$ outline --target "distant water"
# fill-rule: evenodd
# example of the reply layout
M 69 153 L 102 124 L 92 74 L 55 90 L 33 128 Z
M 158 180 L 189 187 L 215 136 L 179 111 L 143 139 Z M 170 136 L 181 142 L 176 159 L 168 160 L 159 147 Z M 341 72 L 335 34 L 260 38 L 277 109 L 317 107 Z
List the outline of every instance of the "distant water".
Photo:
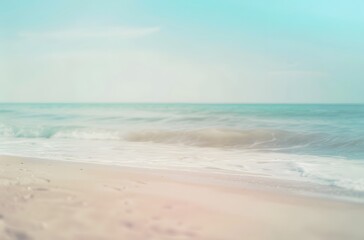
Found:
M 364 105 L 253 105 L 231 104 L 0 104 L 0 155 L 15 155 L 63 160 L 93 162 L 120 165 L 159 168 L 174 168 L 229 172 L 240 174 L 257 174 L 269 177 L 280 178 L 311 182 L 344 188 L 351 191 L 364 192 Z

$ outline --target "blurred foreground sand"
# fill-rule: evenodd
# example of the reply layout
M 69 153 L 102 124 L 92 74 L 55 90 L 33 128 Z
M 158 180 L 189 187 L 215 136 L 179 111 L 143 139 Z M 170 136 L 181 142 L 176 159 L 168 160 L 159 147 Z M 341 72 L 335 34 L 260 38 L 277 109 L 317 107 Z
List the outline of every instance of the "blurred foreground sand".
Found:
M 241 187 L 231 176 L 231 184 L 227 181 L 221 182 L 217 180 L 222 176 L 210 174 L 202 174 L 160 170 L 148 170 L 77 163 L 9 157 L 0 157 L 0 240 L 14 239 L 19 240 L 59 240 L 63 239 L 84 240 L 114 240 L 154 239 L 158 240 L 169 239 L 218 239 L 225 240 L 234 239 L 238 240 L 249 239 L 296 239 L 364 239 L 364 204 L 360 204 L 291 195 L 276 191 L 266 191 Z

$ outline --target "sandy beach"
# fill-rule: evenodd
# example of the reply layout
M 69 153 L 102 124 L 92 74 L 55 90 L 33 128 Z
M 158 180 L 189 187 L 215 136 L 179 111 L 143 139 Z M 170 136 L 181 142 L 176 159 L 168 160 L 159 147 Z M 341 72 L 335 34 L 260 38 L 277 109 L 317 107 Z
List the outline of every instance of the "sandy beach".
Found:
M 244 187 L 232 177 L 210 174 L 200 174 L 162 170 L 138 169 L 79 163 L 11 157 L 0 157 L 0 239 L 32 240 L 60 239 L 87 240 L 102 239 L 219 239 L 364 239 L 362 224 L 364 217 L 364 204 L 293 195 L 277 191 L 267 191 Z

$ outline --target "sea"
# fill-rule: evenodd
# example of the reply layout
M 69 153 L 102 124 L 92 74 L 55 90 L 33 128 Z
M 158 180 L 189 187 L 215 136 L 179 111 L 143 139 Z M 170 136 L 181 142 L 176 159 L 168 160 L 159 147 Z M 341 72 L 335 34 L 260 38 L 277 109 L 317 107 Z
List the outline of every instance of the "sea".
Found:
M 267 178 L 289 180 L 334 187 L 348 192 L 364 194 L 364 105 L 304 104 L 181 104 L 105 103 L 1 103 L 0 108 L 0 155 L 21 156 L 54 160 L 71 161 L 145 168 L 212 172 L 239 175 L 255 175 Z

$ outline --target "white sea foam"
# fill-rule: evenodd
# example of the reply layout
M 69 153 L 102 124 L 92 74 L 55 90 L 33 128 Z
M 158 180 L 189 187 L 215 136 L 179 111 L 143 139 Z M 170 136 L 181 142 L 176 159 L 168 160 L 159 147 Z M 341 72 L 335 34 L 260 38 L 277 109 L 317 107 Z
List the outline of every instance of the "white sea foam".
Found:
M 69 139 L 67 138 L 75 139 L 96 140 L 121 140 L 122 138 L 121 133 L 117 131 L 104 130 L 96 129 L 74 129 L 70 130 L 64 130 L 56 132 L 52 137 L 53 138 L 62 138 Z

